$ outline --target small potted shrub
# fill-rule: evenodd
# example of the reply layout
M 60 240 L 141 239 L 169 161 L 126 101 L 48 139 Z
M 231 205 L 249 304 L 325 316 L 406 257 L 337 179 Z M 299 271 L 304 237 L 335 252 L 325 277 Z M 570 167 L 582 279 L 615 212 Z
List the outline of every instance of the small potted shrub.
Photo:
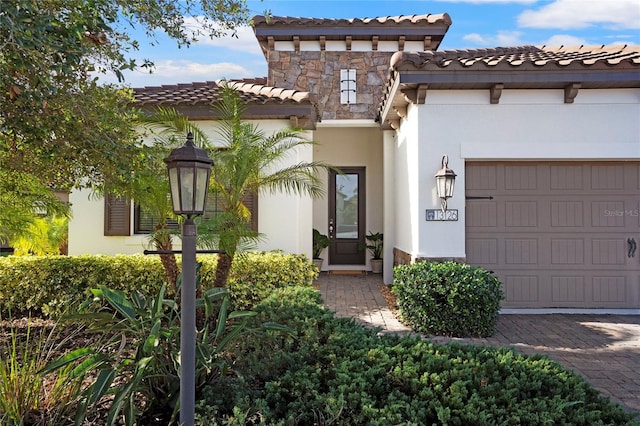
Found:
M 324 234 L 320 233 L 317 229 L 313 229 L 313 262 L 317 267 L 320 272 L 323 262 L 323 258 L 321 258 L 322 251 L 330 245 L 330 239 Z
M 370 261 L 371 267 L 373 273 L 381 273 L 383 261 L 382 257 L 383 243 L 383 234 L 379 232 L 375 233 L 370 231 L 368 235 L 364 236 L 367 242 L 366 247 L 369 251 L 372 257 Z

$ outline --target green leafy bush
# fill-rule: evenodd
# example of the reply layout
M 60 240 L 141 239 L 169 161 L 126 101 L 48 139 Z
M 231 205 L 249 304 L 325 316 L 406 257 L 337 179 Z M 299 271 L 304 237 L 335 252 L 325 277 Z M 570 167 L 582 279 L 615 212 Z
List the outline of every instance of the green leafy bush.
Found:
M 11 310 L 15 314 L 29 311 L 51 317 L 58 317 L 66 311 L 76 307 L 91 295 L 90 289 L 105 286 L 131 295 L 136 290 L 146 296 L 156 295 L 166 278 L 159 257 L 138 255 L 96 256 L 85 255 L 81 256 L 13 256 L 0 258 L 0 313 Z M 280 252 L 249 252 L 236 255 L 228 282 L 228 288 L 234 309 L 249 309 L 267 296 L 273 289 L 286 286 L 309 286 L 317 276 L 317 271 L 312 262 L 302 255 L 287 254 Z M 197 258 L 201 263 L 201 282 L 205 288 L 210 288 L 214 281 L 217 255 L 204 255 Z
M 90 289 L 103 285 L 129 293 L 134 289 L 146 294 L 155 294 L 160 288 L 164 279 L 164 273 L 159 259 L 140 255 L 128 256 L 86 256 L 73 257 L 63 256 L 13 256 L 0 259 L 0 311 L 11 310 L 15 313 L 29 311 L 56 318 L 69 309 L 76 307 L 91 295 Z
M 295 330 L 292 334 L 272 333 L 245 339 L 236 349 L 235 375 L 206 388 L 196 407 L 199 425 L 292 424 L 378 425 L 405 424 L 409 425 L 438 424 L 462 425 L 527 424 L 531 425 L 554 424 L 588 425 L 597 424 L 633 425 L 632 416 L 601 396 L 580 377 L 546 357 L 520 355 L 508 349 L 455 345 L 437 345 L 415 337 L 377 336 L 377 330 L 367 329 L 349 319 L 335 319 L 332 313 L 319 306 L 317 292 L 307 288 L 278 289 L 255 308 L 256 321 L 276 321 Z
M 310 260 L 304 255 L 287 254 L 277 251 L 270 252 L 250 252 L 238 253 L 234 258 L 230 275 L 227 284 L 231 297 L 232 304 L 235 309 L 245 310 L 250 309 L 270 295 L 273 290 L 278 288 L 296 286 L 302 286 L 311 287 L 313 280 L 318 277 L 318 271 Z
M 394 267 L 394 276 L 392 290 L 396 297 L 401 317 L 416 331 L 431 334 L 461 337 L 472 336 L 484 337 L 493 334 L 503 294 L 499 280 L 489 272 L 481 268 L 453 262 L 436 263 L 421 262 L 413 264 Z

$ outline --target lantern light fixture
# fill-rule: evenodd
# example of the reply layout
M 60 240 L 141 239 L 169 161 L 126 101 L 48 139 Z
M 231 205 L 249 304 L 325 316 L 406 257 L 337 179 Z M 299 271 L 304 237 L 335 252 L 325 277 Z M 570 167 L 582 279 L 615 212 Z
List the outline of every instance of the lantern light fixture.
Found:
M 204 150 L 195 146 L 192 132 L 189 132 L 184 146 L 172 150 L 170 154 L 164 161 L 167 166 L 174 214 L 190 217 L 204 214 L 210 174 L 213 161 Z
M 456 176 L 455 172 L 448 167 L 448 156 L 444 155 L 441 162 L 442 168 L 435 174 L 437 195 L 441 200 L 442 210 L 444 213 L 447 209 L 447 200 L 453 197 Z

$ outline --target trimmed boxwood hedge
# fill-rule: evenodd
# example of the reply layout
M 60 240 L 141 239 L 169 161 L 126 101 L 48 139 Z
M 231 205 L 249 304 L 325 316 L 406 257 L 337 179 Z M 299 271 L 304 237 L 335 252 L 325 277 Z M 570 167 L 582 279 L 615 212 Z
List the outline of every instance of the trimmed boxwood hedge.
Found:
M 320 306 L 318 292 L 307 288 L 286 288 L 277 290 L 255 308 L 257 322 L 276 322 L 291 328 L 291 333 L 257 332 L 249 339 L 244 339 L 236 349 L 233 372 L 204 390 L 197 405 L 198 425 L 234 425 L 257 424 L 280 425 L 419 425 L 438 424 L 461 425 L 633 425 L 632 417 L 619 406 L 602 397 L 579 376 L 546 357 L 517 354 L 513 350 L 455 344 L 437 345 L 416 337 L 382 336 L 350 319 L 334 318 L 333 314 Z
M 449 261 L 442 263 L 426 262 L 395 266 L 392 290 L 396 297 L 401 318 L 416 331 L 430 334 L 460 337 L 474 336 L 485 337 L 493 334 L 503 294 L 500 281 L 492 274 L 481 268 Z
M 135 289 L 146 295 L 156 294 L 165 278 L 161 262 L 157 256 L 130 255 L 104 256 L 85 255 L 81 256 L 13 256 L 0 258 L 0 315 L 28 313 L 56 318 L 66 311 L 77 306 L 91 296 L 90 289 L 103 285 L 128 293 Z M 227 285 L 235 308 L 248 309 L 267 296 L 272 289 L 290 285 L 309 286 L 317 276 L 317 271 L 312 262 L 303 255 L 294 255 L 281 252 L 249 252 L 236 255 Z M 202 285 L 209 288 L 214 281 L 217 255 L 203 255 L 199 257 Z

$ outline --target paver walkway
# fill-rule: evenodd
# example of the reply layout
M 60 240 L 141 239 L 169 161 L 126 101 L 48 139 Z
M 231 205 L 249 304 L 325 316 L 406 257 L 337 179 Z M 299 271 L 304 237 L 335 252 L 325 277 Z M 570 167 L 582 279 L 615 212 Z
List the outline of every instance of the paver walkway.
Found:
M 539 315 L 508 314 L 499 316 L 495 334 L 489 338 L 460 338 L 429 337 L 433 341 L 439 343 L 456 342 L 474 344 L 511 347 L 520 352 L 528 354 L 538 353 L 546 355 L 586 378 L 588 382 L 612 400 L 633 411 L 640 411 L 640 315 L 603 315 L 561 314 Z M 316 283 L 323 297 L 325 306 L 341 317 L 351 317 L 368 326 L 380 328 L 382 333 L 410 333 L 409 329 L 399 322 L 388 306 L 379 288 L 382 283 L 380 275 L 338 275 L 323 273 Z

